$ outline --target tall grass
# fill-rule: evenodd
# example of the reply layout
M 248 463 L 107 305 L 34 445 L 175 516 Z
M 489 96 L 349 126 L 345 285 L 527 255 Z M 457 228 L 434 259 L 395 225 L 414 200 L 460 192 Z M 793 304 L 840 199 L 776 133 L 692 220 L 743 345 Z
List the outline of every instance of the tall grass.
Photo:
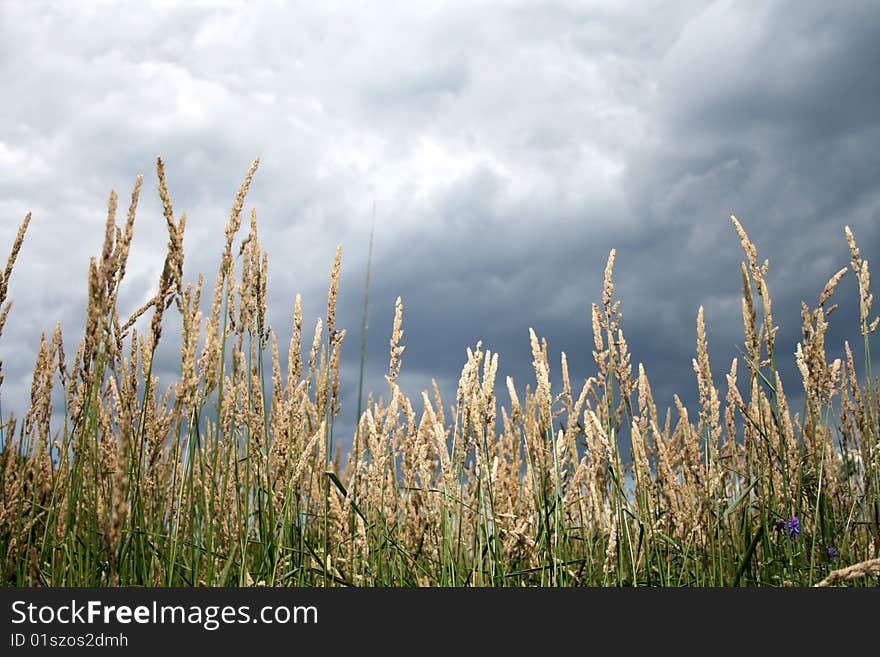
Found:
M 658 410 L 645 368 L 633 366 L 613 285 L 614 251 L 608 257 L 601 300 L 591 306 L 595 375 L 573 387 L 564 353 L 557 369 L 549 361 L 546 341 L 529 332 L 535 380 L 523 388 L 510 379 L 497 383 L 498 356 L 478 343 L 467 351 L 455 399 L 447 407 L 436 385 L 414 402 L 397 385 L 404 354 L 403 304 L 398 298 L 392 323 L 386 390 L 358 402 L 359 419 L 350 452 L 342 455 L 334 429 L 340 409 L 340 358 L 347 331 L 335 325 L 341 250 L 332 265 L 326 315 L 308 336 L 297 295 L 284 369 L 276 333 L 266 322 L 268 265 L 252 211 L 248 233 L 239 240 L 245 196 L 259 162 L 253 162 L 234 200 L 207 315 L 199 309 L 204 280 L 183 281 L 185 215 L 175 216 L 160 159 L 157 170 L 169 245 L 154 297 L 129 318 L 117 313 L 142 180 L 135 183 L 125 223 L 117 227 L 117 197 L 110 197 L 103 250 L 90 262 L 85 330 L 72 361 L 66 357 L 61 327 L 40 339 L 29 406 L 23 418 L 2 417 L 0 552 L 5 586 L 205 585 L 386 586 L 799 586 L 836 583 L 877 585 L 880 568 L 880 448 L 878 441 L 878 383 L 872 378 L 869 347 L 880 320 L 872 319 L 868 266 L 848 228 L 849 267 L 858 280 L 864 379 L 859 380 L 851 345 L 844 344 L 845 358 L 828 362 L 825 344 L 833 294 L 847 267 L 832 276 L 813 308 L 804 304 L 796 361 L 805 405 L 793 413 L 777 367 L 776 333 L 767 281 L 769 269 L 737 219 L 730 218 L 746 255 L 742 266 L 744 343 L 718 389 L 709 359 L 703 309 L 696 316 L 695 372 L 700 407 Z M 167 311 L 181 315 L 180 377 L 162 390 L 152 367 Z M 25 218 L 0 279 L 0 333 L 8 315 L 7 286 L 29 222 Z M 509 399 L 500 405 L 495 390 L 506 388 Z M 64 405 L 60 423 L 52 405 Z

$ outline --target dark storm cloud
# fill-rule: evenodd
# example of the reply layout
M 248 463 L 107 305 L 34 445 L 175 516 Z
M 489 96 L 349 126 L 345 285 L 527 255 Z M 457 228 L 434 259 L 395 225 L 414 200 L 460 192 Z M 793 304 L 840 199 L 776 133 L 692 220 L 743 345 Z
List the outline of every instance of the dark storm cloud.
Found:
M 630 304 L 640 334 L 656 333 L 651 318 L 664 309 L 674 309 L 690 337 L 698 304 L 705 305 L 717 380 L 742 342 L 738 303 L 738 262 L 744 258 L 727 216 L 735 212 L 759 248 L 759 258 L 772 261 L 769 280 L 776 322 L 780 324 L 779 353 L 790 392 L 800 388 L 791 357 L 799 332 L 801 299 L 814 306 L 825 281 L 849 260 L 843 229 L 850 224 L 866 257 L 878 250 L 878 187 L 880 130 L 876 110 L 880 105 L 880 92 L 873 64 L 880 55 L 880 23 L 875 6 L 852 4 L 843 12 L 833 12 L 824 4 L 780 3 L 765 7 L 718 3 L 687 25 L 662 62 L 651 104 L 650 130 L 653 146 L 631 158 L 625 187 L 633 208 L 658 241 L 642 248 L 638 257 L 665 264 L 652 276 L 641 276 L 644 287 L 639 305 Z M 857 297 L 851 277 L 837 291 L 842 310 L 833 318 L 830 345 L 839 353 L 843 338 L 857 338 Z M 659 330 L 658 338 L 675 332 L 674 321 Z M 681 347 L 671 349 L 683 359 L 687 352 Z
M 39 7 L 26 2 L 3 4 L 0 79 L 6 92 L 0 114 L 0 240 L 9 245 L 26 210 L 35 216 L 9 291 L 16 304 L 0 344 L 5 369 L 4 409 L 24 403 L 40 333 L 61 320 L 72 341 L 83 324 L 87 259 L 99 251 L 108 190 L 117 190 L 122 214 L 136 174 L 146 174 L 124 301 L 132 309 L 154 292 L 167 238 L 156 191 L 155 156 L 163 156 L 176 214 L 187 212 L 186 279 L 203 272 L 209 296 L 235 191 L 254 156 L 262 157 L 245 209 L 256 208 L 269 263 L 269 315 L 285 353 L 295 293 L 303 294 L 305 341 L 323 312 L 335 244 L 344 246 L 338 324 L 348 329 L 343 362 L 345 408 L 337 437 L 353 427 L 368 236 L 376 204 L 367 345 L 366 387 L 387 398 L 388 343 L 396 296 L 404 301 L 403 385 L 419 409 L 419 393 L 435 377 L 450 405 L 467 348 L 478 342 L 500 354 L 499 384 L 509 374 L 522 386 L 533 381 L 528 328 L 547 338 L 556 375 L 561 351 L 566 351 L 574 382 L 593 374 L 590 304 L 599 299 L 608 251 L 617 248 L 615 283 L 634 364 L 645 362 L 659 405 L 671 405 L 673 392 L 692 404 L 697 392 L 690 363 L 695 351 L 697 309 L 704 305 L 715 378 L 719 387 L 742 338 L 739 265 L 743 255 L 728 216 L 736 213 L 771 266 L 769 281 L 788 391 L 800 388 L 790 358 L 798 336 L 801 299 L 813 304 L 827 279 L 849 259 L 842 227 L 850 224 L 868 260 L 880 247 L 880 87 L 874 65 L 880 58 L 880 11 L 870 3 L 645 3 L 539 3 L 488 5 L 457 3 L 367 11 L 341 6 L 151 4 Z M 858 338 L 856 285 L 850 275 L 840 286 L 829 347 Z M 157 368 L 173 374 L 177 356 L 170 342 Z

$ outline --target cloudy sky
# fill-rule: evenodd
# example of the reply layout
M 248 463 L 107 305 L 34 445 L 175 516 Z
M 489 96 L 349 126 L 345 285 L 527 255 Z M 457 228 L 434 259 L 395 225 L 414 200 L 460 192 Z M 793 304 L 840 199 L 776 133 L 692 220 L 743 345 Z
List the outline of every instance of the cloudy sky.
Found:
M 813 305 L 826 280 L 849 260 L 843 230 L 849 224 L 869 261 L 880 246 L 880 4 L 869 2 L 458 2 L 420 3 L 170 2 L 1 2 L 0 16 L 0 247 L 5 254 L 26 211 L 34 216 L 9 289 L 15 304 L 0 344 L 5 374 L 3 413 L 23 407 L 40 335 L 61 320 L 70 346 L 83 327 L 88 256 L 99 253 L 109 191 L 117 190 L 124 208 L 137 173 L 145 175 L 125 298 L 133 307 L 154 293 L 167 238 L 156 192 L 155 157 L 162 155 L 176 212 L 187 212 L 185 277 L 214 279 L 231 200 L 254 156 L 262 159 L 245 207 L 256 207 L 269 263 L 269 314 L 282 345 L 288 340 L 294 295 L 302 292 L 307 328 L 324 312 L 328 275 L 337 242 L 343 249 L 339 326 L 347 328 L 343 423 L 353 423 L 367 242 L 375 205 L 375 233 L 368 332 L 367 385 L 381 395 L 395 297 L 404 302 L 403 384 L 414 397 L 436 377 L 450 404 L 467 347 L 478 340 L 500 355 L 499 376 L 531 383 L 528 327 L 548 339 L 553 365 L 565 350 L 575 382 L 593 374 L 590 305 L 599 298 L 608 251 L 617 248 L 616 281 L 633 362 L 644 362 L 661 407 L 697 396 L 692 368 L 697 309 L 704 306 L 717 386 L 742 342 L 740 247 L 728 216 L 736 214 L 771 265 L 769 280 L 788 391 L 800 388 L 789 357 L 799 336 L 801 299 Z M 843 338 L 858 343 L 856 283 L 850 274 L 840 285 L 829 347 L 839 353 Z

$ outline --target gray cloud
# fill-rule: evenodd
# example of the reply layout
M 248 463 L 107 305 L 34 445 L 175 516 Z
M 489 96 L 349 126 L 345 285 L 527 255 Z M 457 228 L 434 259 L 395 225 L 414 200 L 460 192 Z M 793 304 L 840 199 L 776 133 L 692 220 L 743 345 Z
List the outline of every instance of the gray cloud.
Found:
M 0 343 L 5 372 L 4 410 L 23 407 L 40 333 L 61 321 L 70 340 L 82 328 L 88 258 L 99 251 L 108 190 L 116 189 L 124 209 L 136 174 L 146 174 L 124 303 L 136 307 L 155 287 L 167 238 L 155 188 L 154 157 L 163 156 L 176 212 L 187 212 L 187 280 L 202 272 L 211 286 L 222 246 L 222 230 L 238 184 L 254 156 L 263 158 L 246 206 L 256 208 L 269 261 L 270 319 L 285 350 L 295 293 L 303 293 L 306 333 L 323 312 L 335 244 L 344 245 L 339 324 L 349 329 L 344 359 L 345 430 L 353 424 L 363 289 L 372 206 L 376 211 L 366 385 L 381 395 L 395 297 L 404 300 L 404 385 L 414 398 L 436 377 L 450 403 L 467 348 L 479 340 L 500 355 L 500 374 L 531 382 L 528 327 L 547 337 L 555 362 L 564 349 L 576 381 L 592 374 L 590 304 L 599 297 L 608 251 L 618 249 L 615 277 L 634 363 L 645 362 L 660 405 L 671 404 L 673 391 L 692 404 L 696 390 L 691 369 L 697 309 L 704 305 L 716 382 L 719 386 L 741 339 L 739 262 L 744 258 L 727 216 L 737 214 L 771 265 L 770 283 L 783 358 L 791 354 L 799 334 L 801 299 L 813 304 L 826 280 L 849 261 L 842 226 L 850 224 L 868 260 L 880 245 L 880 84 L 874 70 L 880 54 L 880 13 L 873 3 L 727 3 L 526 3 L 369 8 L 275 4 L 180 5 L 148 4 L 76 6 L 10 2 L 0 7 L 0 83 L 6 91 L 0 117 L 0 244 L 9 244 L 25 211 L 35 215 L 9 290 L 16 304 Z M 855 282 L 842 282 L 829 347 L 858 339 Z M 787 390 L 799 388 L 791 362 L 785 364 Z M 161 367 L 173 372 L 175 353 L 169 346 Z

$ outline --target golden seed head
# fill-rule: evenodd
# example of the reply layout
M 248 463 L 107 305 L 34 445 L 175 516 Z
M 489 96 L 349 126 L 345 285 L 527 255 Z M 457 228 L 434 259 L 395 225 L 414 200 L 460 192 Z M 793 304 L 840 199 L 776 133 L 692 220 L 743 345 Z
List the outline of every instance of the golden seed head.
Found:
M 405 348 L 400 342 L 404 334 L 402 327 L 402 314 L 403 310 L 401 297 L 397 296 L 395 304 L 395 311 L 391 337 L 389 341 L 390 349 L 389 374 L 388 378 L 392 383 L 396 381 L 399 375 L 401 364 L 401 356 Z

